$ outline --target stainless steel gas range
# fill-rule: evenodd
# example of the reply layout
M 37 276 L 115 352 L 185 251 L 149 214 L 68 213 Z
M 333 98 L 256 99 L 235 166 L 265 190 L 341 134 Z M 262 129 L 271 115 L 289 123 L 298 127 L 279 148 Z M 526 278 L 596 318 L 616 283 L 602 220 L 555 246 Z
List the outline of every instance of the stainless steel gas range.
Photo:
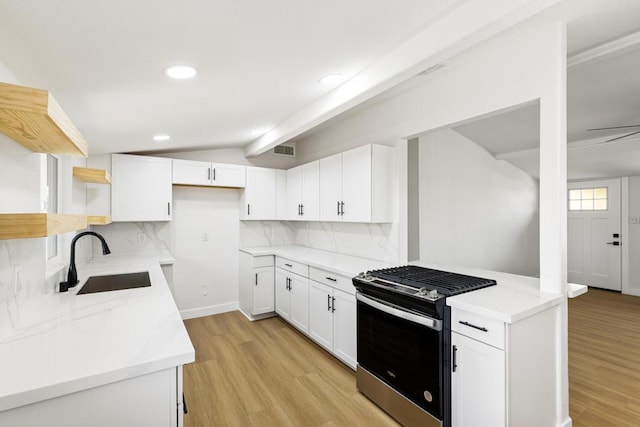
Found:
M 492 280 L 410 265 L 361 273 L 352 280 L 357 290 L 357 384 L 359 390 L 405 426 L 430 426 L 449 427 L 451 418 L 451 367 L 456 364 L 452 360 L 451 348 L 450 311 L 446 304 L 446 297 L 476 290 L 497 284 Z

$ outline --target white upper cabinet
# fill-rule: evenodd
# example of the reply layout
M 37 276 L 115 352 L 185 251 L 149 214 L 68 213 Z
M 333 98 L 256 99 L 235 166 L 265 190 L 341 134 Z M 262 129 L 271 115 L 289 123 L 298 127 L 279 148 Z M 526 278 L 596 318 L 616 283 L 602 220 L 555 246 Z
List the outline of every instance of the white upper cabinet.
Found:
M 277 169 L 253 167 L 246 167 L 246 186 L 242 198 L 242 203 L 240 215 L 242 220 L 273 220 L 277 219 L 277 212 L 278 188 L 285 187 L 279 182 L 283 176 Z
M 111 158 L 111 173 L 112 177 L 111 194 L 111 213 L 113 221 L 166 221 L 171 219 L 172 185 L 172 159 L 145 156 L 113 154 Z
M 319 207 L 319 161 L 315 161 L 287 170 L 286 180 L 287 184 L 286 209 L 286 218 L 293 220 L 317 220 L 320 218 Z
M 173 159 L 173 184 L 184 185 L 212 186 L 223 187 L 235 187 L 240 188 L 245 187 L 246 180 L 245 175 L 246 166 L 237 165 L 214 163 L 187 160 Z
M 320 220 L 327 221 L 370 222 L 375 223 L 392 222 L 393 218 L 393 156 L 393 147 L 369 144 L 320 160 Z

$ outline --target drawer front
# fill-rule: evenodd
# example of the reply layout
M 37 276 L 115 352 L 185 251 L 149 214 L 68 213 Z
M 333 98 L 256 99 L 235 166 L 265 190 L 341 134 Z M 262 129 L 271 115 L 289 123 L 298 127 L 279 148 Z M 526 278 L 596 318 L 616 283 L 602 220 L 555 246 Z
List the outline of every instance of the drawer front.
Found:
M 276 257 L 276 266 L 288 271 L 298 274 L 307 278 L 309 273 L 309 268 L 307 264 L 301 263 L 294 261 L 281 257 Z
M 351 295 L 355 295 L 355 289 L 352 283 L 352 279 L 348 277 L 336 274 L 327 270 L 317 268 L 313 267 L 309 267 L 309 278 L 315 281 L 351 294 Z
M 253 267 L 256 268 L 262 267 L 273 266 L 274 264 L 274 256 L 270 255 L 265 255 L 267 256 L 255 256 L 253 259 Z
M 466 336 L 501 349 L 505 349 L 505 326 L 504 322 L 454 308 L 451 309 L 451 329 L 454 331 Z

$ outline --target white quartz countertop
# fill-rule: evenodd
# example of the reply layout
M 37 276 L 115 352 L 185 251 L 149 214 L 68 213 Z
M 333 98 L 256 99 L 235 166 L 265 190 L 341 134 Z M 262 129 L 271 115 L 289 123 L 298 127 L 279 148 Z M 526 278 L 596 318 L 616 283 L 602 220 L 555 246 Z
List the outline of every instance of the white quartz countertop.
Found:
M 425 261 L 410 263 L 426 267 L 496 280 L 497 285 L 447 298 L 447 305 L 508 323 L 513 323 L 550 308 L 563 302 L 566 297 L 560 294 L 541 292 L 539 288 L 539 279 L 531 277 L 474 268 L 446 265 Z
M 563 302 L 566 297 L 560 294 L 541 292 L 539 288 L 539 279 L 531 277 L 459 266 L 446 265 L 427 261 L 415 261 L 410 264 L 497 280 L 497 286 L 490 287 L 447 298 L 447 305 L 509 323 L 513 323 L 550 308 Z M 348 277 L 352 277 L 364 271 L 390 267 L 400 264 L 367 259 L 299 246 L 284 246 L 245 248 L 240 250 L 254 256 L 267 255 L 274 255 L 283 257 L 337 273 Z
M 292 245 L 290 246 L 278 246 L 266 247 L 244 248 L 239 250 L 254 256 L 269 255 L 273 255 L 282 257 L 336 273 L 344 276 L 351 277 L 355 276 L 361 272 L 365 272 L 371 270 L 391 267 L 398 264 L 379 261 L 310 248 Z
M 3 365 L 0 375 L 0 411 L 177 366 L 195 361 L 195 352 L 159 264 L 169 264 L 173 262 L 170 256 L 156 257 L 123 257 L 103 256 L 78 266 L 79 284 L 65 293 L 51 292 L 33 299 L 31 303 L 21 308 L 14 318 L 11 333 L 3 335 L 0 344 L 0 359 Z M 80 295 L 75 295 L 89 276 L 136 272 L 149 271 L 151 287 Z

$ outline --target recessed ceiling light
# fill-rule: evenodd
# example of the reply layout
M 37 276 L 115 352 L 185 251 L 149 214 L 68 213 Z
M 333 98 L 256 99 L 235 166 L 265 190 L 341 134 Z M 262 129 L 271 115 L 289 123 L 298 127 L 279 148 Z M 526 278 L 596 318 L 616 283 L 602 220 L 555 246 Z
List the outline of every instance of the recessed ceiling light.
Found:
M 170 77 L 176 79 L 188 79 L 193 77 L 196 75 L 197 71 L 192 67 L 184 65 L 179 65 L 177 66 L 173 66 L 166 69 L 166 74 Z
M 323 84 L 324 85 L 333 85 L 342 82 L 345 78 L 343 75 L 339 74 L 331 74 L 323 77 L 319 79 L 319 83 Z
M 156 141 L 160 142 L 161 141 L 166 141 L 170 139 L 170 136 L 168 135 L 163 134 L 161 135 L 157 135 L 153 136 L 153 140 Z

